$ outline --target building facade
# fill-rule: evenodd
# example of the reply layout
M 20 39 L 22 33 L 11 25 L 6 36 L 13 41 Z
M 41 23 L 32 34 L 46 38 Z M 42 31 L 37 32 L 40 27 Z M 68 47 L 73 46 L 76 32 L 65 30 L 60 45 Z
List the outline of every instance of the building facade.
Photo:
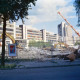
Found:
M 79 42 L 80 44 L 80 37 L 78 36 L 73 36 L 74 46 L 75 44 L 75 43 Z
M 21 42 L 25 43 L 24 42 L 28 43 L 30 40 L 41 41 L 48 42 L 52 42 L 53 43 L 58 41 L 58 35 L 56 34 L 54 34 L 45 30 L 46 29 L 39 30 L 35 28 L 31 27 L 33 26 L 27 25 L 21 25 L 17 26 L 15 22 L 11 23 L 10 24 L 8 20 L 7 22 L 6 31 L 10 36 L 14 37 L 14 38 L 17 42 L 23 44 Z M 8 37 L 6 37 L 6 42 L 7 44 L 12 43 L 12 40 Z M 0 36 L 1 36 L 3 29 L 3 23 L 1 23 L 0 26 Z
M 23 38 L 29 40 L 41 41 L 48 42 L 54 42 L 58 41 L 58 35 L 56 34 L 54 34 L 45 30 L 46 29 L 39 30 L 30 26 L 26 25 L 28 26 L 24 25 L 23 25 L 18 26 L 26 29 L 22 29 L 23 31 L 22 30 L 23 34 Z
M 16 39 L 16 35 L 15 30 L 16 32 L 16 27 L 15 22 L 11 23 L 10 24 L 8 20 L 6 23 L 6 31 L 9 35 L 14 37 L 14 39 Z M 3 32 L 2 33 L 3 29 L 3 21 L 0 25 L 0 38 L 1 36 Z M 12 43 L 12 42 L 9 37 L 6 36 L 6 45 L 8 43 Z
M 62 42 L 63 42 L 69 45 L 69 46 L 73 46 L 73 42 L 72 31 L 71 27 L 64 22 L 60 22 L 62 23 L 58 25 L 58 29 L 59 41 Z

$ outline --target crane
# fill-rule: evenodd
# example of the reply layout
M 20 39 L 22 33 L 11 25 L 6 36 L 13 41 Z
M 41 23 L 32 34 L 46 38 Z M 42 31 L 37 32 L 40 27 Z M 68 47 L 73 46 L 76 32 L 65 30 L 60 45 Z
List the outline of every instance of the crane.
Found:
M 59 11 L 58 13 L 69 25 L 75 32 L 79 37 L 80 37 L 79 31 L 78 33 L 76 30 L 67 20 Z

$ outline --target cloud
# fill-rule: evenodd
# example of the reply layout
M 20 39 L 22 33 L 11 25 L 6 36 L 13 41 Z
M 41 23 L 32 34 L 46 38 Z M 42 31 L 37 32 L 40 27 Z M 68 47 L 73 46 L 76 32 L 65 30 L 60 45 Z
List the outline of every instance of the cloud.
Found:
M 69 19 L 76 18 L 76 16 L 75 16 L 68 16 L 65 18 L 71 18 Z
M 73 0 L 39 0 L 36 2 L 36 6 L 31 9 L 33 10 L 29 11 L 30 15 L 29 18 L 28 23 L 34 24 L 44 22 L 56 21 L 62 18 L 60 17 L 59 16 L 57 13 L 59 11 L 65 16 L 67 16 L 69 18 L 76 18 L 73 16 L 68 16 L 68 14 L 73 12 L 74 8 L 73 6 L 69 5 L 69 3 Z

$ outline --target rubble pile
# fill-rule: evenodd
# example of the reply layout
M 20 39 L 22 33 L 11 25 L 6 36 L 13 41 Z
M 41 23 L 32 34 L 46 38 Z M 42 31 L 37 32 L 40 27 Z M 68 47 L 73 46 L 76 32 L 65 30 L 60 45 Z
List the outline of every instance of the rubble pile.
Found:
M 67 50 L 73 53 L 76 49 L 72 47 L 69 47 Z
M 43 50 L 38 48 L 30 47 L 32 48 L 24 49 L 17 49 L 17 54 L 18 58 L 23 59 L 43 59 L 47 57 L 48 54 L 49 56 L 50 52 L 51 51 Z
M 55 49 L 54 51 L 46 50 L 35 47 L 31 47 L 29 48 L 25 49 L 27 48 L 16 48 L 16 50 L 17 56 L 14 58 L 23 59 L 37 59 L 44 60 L 49 59 L 53 57 L 59 57 L 62 58 L 74 52 L 75 49 L 69 48 L 70 49 L 61 50 L 57 50 Z M 9 56 L 8 51 L 6 51 L 6 56 L 10 57 Z M 62 57 L 60 57 L 60 56 L 61 56 Z

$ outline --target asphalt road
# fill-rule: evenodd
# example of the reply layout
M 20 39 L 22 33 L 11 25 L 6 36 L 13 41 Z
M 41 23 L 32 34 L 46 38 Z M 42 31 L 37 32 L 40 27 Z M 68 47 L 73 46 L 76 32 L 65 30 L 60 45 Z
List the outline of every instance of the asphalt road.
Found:
M 72 66 L 70 67 L 60 67 L 48 68 L 44 68 L 30 69 L 20 69 L 6 70 L 0 70 L 0 80 L 80 80 L 80 66 Z

